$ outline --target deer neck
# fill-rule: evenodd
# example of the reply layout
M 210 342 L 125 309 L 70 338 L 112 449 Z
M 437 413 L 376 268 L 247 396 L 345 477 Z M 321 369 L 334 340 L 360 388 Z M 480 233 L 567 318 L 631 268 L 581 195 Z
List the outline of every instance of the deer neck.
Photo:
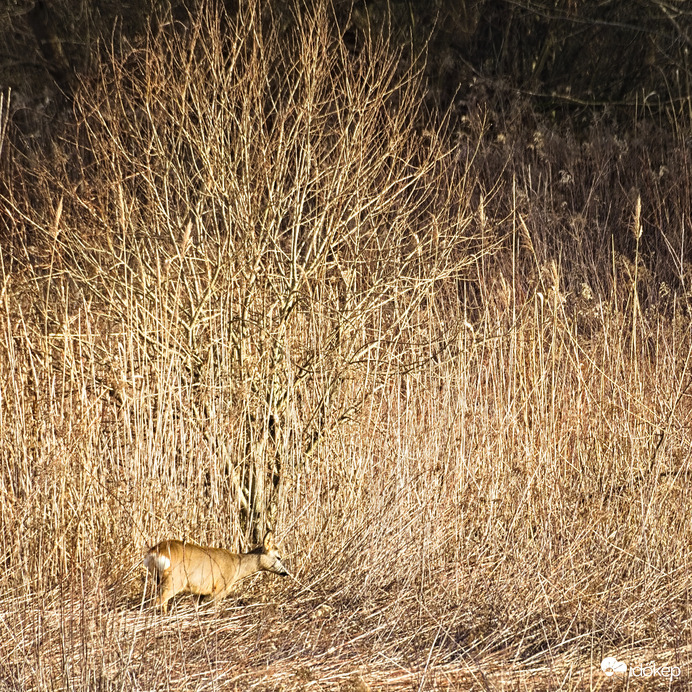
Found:
M 255 553 L 250 553 L 240 555 L 240 562 L 237 575 L 237 579 L 240 580 L 261 570 L 260 563 L 260 555 Z

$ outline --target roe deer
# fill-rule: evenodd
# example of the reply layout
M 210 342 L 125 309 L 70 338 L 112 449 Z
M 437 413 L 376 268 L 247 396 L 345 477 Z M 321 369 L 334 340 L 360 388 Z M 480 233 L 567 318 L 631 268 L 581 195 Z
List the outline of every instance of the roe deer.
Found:
M 240 554 L 232 553 L 224 549 L 200 546 L 176 540 L 163 541 L 148 551 L 144 558 L 144 566 L 156 577 L 158 584 L 158 593 L 155 604 L 166 612 L 168 601 L 180 592 L 188 592 L 199 595 L 210 596 L 211 600 L 219 601 L 227 596 L 235 583 L 245 577 L 260 571 L 270 571 L 286 577 L 288 573 L 282 564 L 271 532 L 267 532 L 262 545 L 248 553 Z

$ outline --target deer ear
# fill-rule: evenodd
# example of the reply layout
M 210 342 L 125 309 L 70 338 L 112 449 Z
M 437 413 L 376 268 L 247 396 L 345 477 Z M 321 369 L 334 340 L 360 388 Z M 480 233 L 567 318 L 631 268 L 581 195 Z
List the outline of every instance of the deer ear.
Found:
M 269 530 L 264 537 L 263 546 L 265 551 L 270 551 L 273 547 L 273 533 Z

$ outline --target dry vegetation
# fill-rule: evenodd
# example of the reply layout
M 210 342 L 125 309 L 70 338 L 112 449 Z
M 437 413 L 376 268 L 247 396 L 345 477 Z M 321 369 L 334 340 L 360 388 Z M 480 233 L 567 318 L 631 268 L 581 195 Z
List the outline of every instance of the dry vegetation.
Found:
M 171 24 L 140 47 L 122 47 L 84 83 L 75 98 L 75 122 L 47 152 L 14 138 L 5 94 L 0 121 L 9 129 L 1 141 L 0 534 L 0 689 L 256 689 L 260 690 L 611 689 L 599 666 L 603 656 L 680 666 L 680 678 L 647 680 L 647 689 L 685 687 L 690 675 L 691 627 L 690 515 L 692 342 L 690 334 L 692 169 L 681 112 L 655 127 L 639 112 L 628 138 L 616 137 L 597 119 L 582 139 L 546 128 L 521 101 L 502 111 L 484 106 L 480 84 L 464 118 L 433 119 L 421 111 L 422 80 L 377 40 L 351 55 L 321 14 L 284 26 L 260 16 L 255 6 L 233 21 L 208 10 L 185 29 Z M 147 608 L 141 558 L 145 547 L 167 536 L 241 549 L 269 525 L 275 528 L 293 579 L 254 578 L 216 610 L 183 598 L 167 617 Z

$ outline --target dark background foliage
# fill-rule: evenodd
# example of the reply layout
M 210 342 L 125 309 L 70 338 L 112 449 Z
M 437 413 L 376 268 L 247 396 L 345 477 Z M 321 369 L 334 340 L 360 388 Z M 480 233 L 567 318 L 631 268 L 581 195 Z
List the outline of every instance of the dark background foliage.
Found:
M 335 21 L 356 53 L 365 35 L 386 34 L 402 51 L 402 60 L 424 60 L 431 105 L 464 107 L 470 98 L 469 89 L 480 81 L 484 83 L 483 99 L 494 95 L 504 102 L 520 93 L 533 100 L 535 107 L 557 119 L 573 116 L 577 125 L 589 124 L 592 109 L 609 109 L 631 119 L 631 106 L 638 106 L 663 118 L 689 117 L 690 73 L 689 49 L 692 44 L 692 11 L 686 2 L 649 0 L 606 0 L 598 3 L 575 0 L 547 2 L 498 0 L 376 1 L 337 2 L 331 4 Z M 108 0 L 15 0 L 0 11 L 0 85 L 14 89 L 17 108 L 29 107 L 34 128 L 37 109 L 50 119 L 63 96 L 69 95 L 75 79 L 89 73 L 104 49 L 134 47 L 145 38 L 147 28 L 165 29 L 173 22 L 185 22 L 200 9 L 196 0 L 147 0 L 127 3 Z M 265 13 L 282 15 L 285 24 L 295 21 L 294 11 L 282 2 L 266 2 Z M 231 16 L 237 11 L 237 3 L 227 0 L 224 5 Z

